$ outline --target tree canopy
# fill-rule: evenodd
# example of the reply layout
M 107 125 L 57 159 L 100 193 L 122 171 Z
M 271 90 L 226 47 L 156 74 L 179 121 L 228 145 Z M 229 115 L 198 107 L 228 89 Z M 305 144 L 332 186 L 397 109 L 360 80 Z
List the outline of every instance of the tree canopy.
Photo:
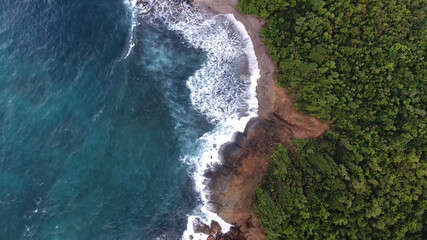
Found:
M 255 207 L 268 231 L 270 239 L 423 239 L 427 239 L 427 162 L 426 158 L 427 142 L 427 37 L 427 0 L 242 0 L 238 7 L 244 12 L 268 19 L 269 23 L 262 31 L 262 35 L 273 59 L 278 65 L 278 83 L 289 89 L 295 100 L 297 108 L 331 123 L 332 129 L 322 139 L 311 141 L 298 141 L 298 151 L 293 153 L 281 145 L 273 156 L 269 172 L 257 190 L 257 203 Z

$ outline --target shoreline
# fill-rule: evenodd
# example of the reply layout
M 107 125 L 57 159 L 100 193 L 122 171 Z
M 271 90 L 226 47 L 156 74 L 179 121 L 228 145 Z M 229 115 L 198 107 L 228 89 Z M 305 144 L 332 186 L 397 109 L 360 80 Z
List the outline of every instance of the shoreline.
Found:
M 277 86 L 275 78 L 276 65 L 272 60 L 259 32 L 267 21 L 244 14 L 237 9 L 238 0 L 190 0 L 192 4 L 206 8 L 215 14 L 232 14 L 236 20 L 242 23 L 251 39 L 260 72 L 260 77 L 257 81 L 256 91 L 258 102 L 258 116 L 251 119 L 247 124 L 244 131 L 235 133 L 232 140 L 222 145 L 219 150 L 219 158 L 222 164 L 216 164 L 210 169 L 205 172 L 206 185 L 209 191 L 206 196 L 210 209 L 225 221 L 233 225 L 228 233 L 211 235 L 207 239 L 237 239 L 260 240 L 266 239 L 266 232 L 252 210 L 256 186 L 262 179 L 268 168 L 269 158 L 280 142 L 294 150 L 293 138 L 308 139 L 314 139 L 319 137 L 329 130 L 329 124 L 310 116 L 304 115 L 295 109 L 292 99 L 286 89 Z M 201 223 L 196 223 L 194 228 L 207 228 Z
M 237 9 L 238 0 L 190 0 L 192 4 L 199 5 L 209 10 L 215 14 L 232 14 L 236 20 L 242 23 L 251 39 L 258 62 L 261 77 L 258 80 L 257 89 L 256 89 L 259 107 L 258 106 L 259 116 L 266 117 L 271 112 L 273 112 L 273 104 L 274 99 L 270 91 L 276 86 L 275 79 L 275 64 L 272 60 L 265 45 L 260 35 L 260 30 L 267 23 L 263 20 L 258 19 L 253 16 L 244 14 Z

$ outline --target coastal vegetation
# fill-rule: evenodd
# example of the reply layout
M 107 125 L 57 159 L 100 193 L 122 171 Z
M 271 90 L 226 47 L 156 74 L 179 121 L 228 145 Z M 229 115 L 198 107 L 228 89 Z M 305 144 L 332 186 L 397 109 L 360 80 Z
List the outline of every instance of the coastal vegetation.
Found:
M 254 207 L 268 233 L 268 239 L 427 239 L 427 54 L 427 0 L 242 0 L 238 7 L 243 12 L 267 19 L 269 23 L 261 32 L 265 43 L 278 67 L 277 83 L 289 89 L 299 110 L 331 123 L 331 129 L 320 140 L 295 140 L 295 149 L 279 145 L 277 151 L 272 155 L 268 173 L 256 191 L 256 202 Z

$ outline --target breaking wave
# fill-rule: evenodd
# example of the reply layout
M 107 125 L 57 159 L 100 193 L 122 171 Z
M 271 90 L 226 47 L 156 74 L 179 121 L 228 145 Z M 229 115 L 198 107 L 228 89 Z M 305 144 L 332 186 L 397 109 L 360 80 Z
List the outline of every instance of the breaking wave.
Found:
M 190 98 L 193 108 L 203 115 L 207 120 L 215 126 L 211 132 L 207 132 L 197 140 L 196 149 L 194 149 L 194 143 L 189 143 L 193 148 L 182 156 L 182 160 L 194 167 L 195 171 L 193 174 L 196 188 L 204 204 L 189 215 L 187 229 L 183 235 L 183 239 L 189 239 L 190 234 L 196 239 L 206 239 L 206 235 L 194 234 L 192 227 L 193 220 L 197 217 L 206 222 L 217 220 L 225 231 L 231 226 L 209 210 L 205 194 L 209 191 L 204 184 L 204 172 L 218 161 L 218 148 L 231 139 L 234 132 L 243 131 L 246 124 L 251 117 L 257 116 L 258 105 L 255 89 L 259 73 L 258 64 L 251 40 L 242 24 L 235 19 L 233 15 L 215 15 L 204 9 L 195 7 L 183 1 L 163 0 L 129 0 L 125 2 L 132 11 L 132 25 L 128 50 L 125 58 L 130 54 L 134 45 L 133 33 L 134 27 L 143 22 L 149 22 L 153 24 L 160 21 L 173 31 L 179 34 L 183 43 L 206 53 L 207 59 L 200 69 L 185 82 L 190 92 Z

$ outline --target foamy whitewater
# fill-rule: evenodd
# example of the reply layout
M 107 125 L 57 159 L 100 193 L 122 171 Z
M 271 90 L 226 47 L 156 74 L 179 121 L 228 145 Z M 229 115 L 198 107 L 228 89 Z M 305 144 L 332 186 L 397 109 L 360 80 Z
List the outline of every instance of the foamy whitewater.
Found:
M 132 12 L 132 23 L 129 45 L 125 58 L 130 54 L 134 45 L 133 31 L 137 25 L 149 20 L 153 25 L 157 21 L 161 21 L 171 30 L 180 34 L 182 42 L 207 53 L 207 59 L 200 69 L 191 77 L 187 81 L 187 86 L 190 90 L 190 97 L 193 108 L 205 116 L 216 127 L 210 132 L 206 133 L 197 140 L 197 150 L 190 149 L 182 157 L 182 161 L 195 167 L 194 178 L 196 190 L 200 194 L 203 204 L 188 215 L 187 229 L 183 234 L 182 239 L 189 239 L 190 234 L 196 239 L 206 239 L 206 235 L 193 233 L 192 223 L 196 217 L 209 224 L 212 219 L 219 222 L 223 230 L 227 232 L 231 225 L 222 220 L 218 215 L 210 211 L 205 194 L 209 191 L 204 184 L 204 172 L 218 161 L 218 150 L 221 145 L 231 140 L 234 132 L 244 130 L 246 124 L 250 118 L 257 116 L 258 103 L 256 96 L 256 85 L 259 74 L 258 64 L 251 40 L 243 24 L 235 19 L 233 15 L 215 15 L 203 9 L 192 6 L 187 3 L 170 0 L 132 0 L 125 2 Z M 180 127 L 179 121 L 176 127 Z

